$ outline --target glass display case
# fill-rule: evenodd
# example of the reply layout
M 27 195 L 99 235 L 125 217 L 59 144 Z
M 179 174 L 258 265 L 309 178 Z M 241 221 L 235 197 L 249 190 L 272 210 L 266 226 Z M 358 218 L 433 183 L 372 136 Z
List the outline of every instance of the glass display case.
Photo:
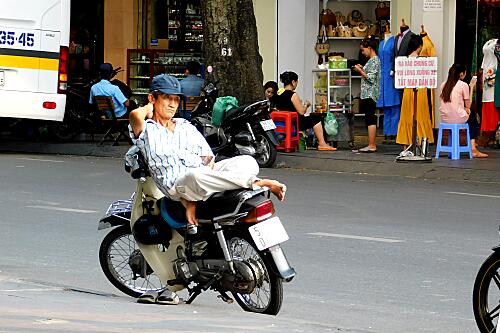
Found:
M 185 77 L 184 71 L 187 62 L 192 61 L 196 61 L 202 64 L 202 54 L 184 51 L 163 50 L 149 49 L 129 49 L 127 52 L 128 63 L 127 64 L 127 83 L 132 90 L 134 100 L 140 105 L 144 104 L 147 94 L 148 94 L 151 81 L 154 76 L 160 74 L 169 74 L 174 76 L 181 80 Z

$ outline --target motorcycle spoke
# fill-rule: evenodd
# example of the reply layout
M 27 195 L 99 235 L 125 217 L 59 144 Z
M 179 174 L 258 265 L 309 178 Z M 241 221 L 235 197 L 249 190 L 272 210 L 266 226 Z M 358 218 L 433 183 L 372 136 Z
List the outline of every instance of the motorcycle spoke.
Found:
M 498 272 L 497 271 L 493 277 L 492 277 L 495 282 L 498 289 L 500 290 L 500 276 Z
M 497 317 L 499 316 L 499 314 L 498 310 L 500 309 L 500 304 L 498 305 L 490 312 L 488 312 L 488 314 L 491 320 L 492 320 Z

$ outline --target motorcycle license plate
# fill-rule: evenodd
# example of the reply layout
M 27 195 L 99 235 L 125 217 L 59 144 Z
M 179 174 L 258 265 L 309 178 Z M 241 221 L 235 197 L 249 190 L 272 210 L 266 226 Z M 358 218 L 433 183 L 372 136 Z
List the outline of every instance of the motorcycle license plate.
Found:
M 4 71 L 0 71 L 0 87 L 4 87 L 5 85 L 5 73 Z
M 267 119 L 269 120 L 260 121 L 260 123 L 264 131 L 271 130 L 272 130 L 276 129 L 276 125 L 274 123 L 272 119 Z
M 262 251 L 263 250 L 286 241 L 290 238 L 289 237 L 280 220 L 278 217 L 274 217 L 259 223 L 250 227 L 249 226 L 249 231 L 258 249 Z

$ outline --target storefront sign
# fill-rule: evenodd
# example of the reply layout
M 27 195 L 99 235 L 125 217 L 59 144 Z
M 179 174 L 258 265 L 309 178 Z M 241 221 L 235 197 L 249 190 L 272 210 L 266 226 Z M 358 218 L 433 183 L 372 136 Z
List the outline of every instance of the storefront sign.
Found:
M 423 10 L 426 11 L 443 11 L 443 0 L 424 0 L 423 5 Z
M 395 87 L 399 89 L 406 88 L 437 88 L 437 67 L 438 57 L 397 57 L 395 61 Z

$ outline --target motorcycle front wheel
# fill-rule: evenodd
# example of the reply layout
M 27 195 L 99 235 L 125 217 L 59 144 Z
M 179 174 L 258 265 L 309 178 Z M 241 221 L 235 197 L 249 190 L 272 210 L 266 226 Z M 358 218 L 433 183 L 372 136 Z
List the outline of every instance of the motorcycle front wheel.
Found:
M 473 292 L 473 309 L 476 322 L 481 333 L 488 333 L 495 332 L 498 324 L 498 320 L 500 312 L 500 252 L 495 252 L 489 256 L 482 265 L 475 280 Z
M 113 229 L 102 241 L 99 251 L 99 259 L 101 267 L 105 275 L 112 284 L 118 289 L 128 295 L 136 298 L 148 291 L 162 291 L 165 287 L 149 266 L 142 255 L 132 234 L 129 227 L 124 225 Z
M 272 167 L 276 160 L 277 155 L 277 151 L 276 147 L 264 133 L 255 133 L 256 145 L 256 150 L 255 159 L 258 163 L 259 167 L 264 168 Z
M 283 297 L 283 292 L 282 279 L 274 274 L 268 258 L 264 256 L 262 252 L 258 251 L 250 237 L 250 236 L 235 235 L 230 237 L 228 241 L 228 247 L 233 259 L 247 261 L 252 263 L 254 267 L 258 267 L 260 278 L 254 290 L 250 294 L 232 293 L 238 303 L 245 311 L 264 314 L 275 315 L 279 312 L 282 305 Z

